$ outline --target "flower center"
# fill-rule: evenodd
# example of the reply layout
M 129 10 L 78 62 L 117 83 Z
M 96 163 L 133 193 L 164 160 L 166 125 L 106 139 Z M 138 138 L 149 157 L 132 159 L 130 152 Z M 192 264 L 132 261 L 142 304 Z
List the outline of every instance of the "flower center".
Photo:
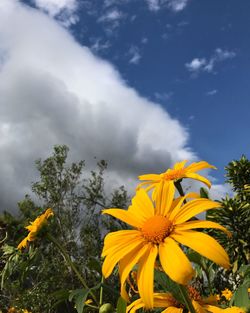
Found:
M 183 169 L 179 169 L 177 170 L 170 170 L 165 173 L 162 174 L 162 177 L 166 180 L 177 180 L 182 178 L 184 174 L 184 170 Z
M 197 289 L 191 286 L 188 286 L 188 293 L 191 299 L 197 301 L 201 301 L 202 299 L 200 294 Z
M 164 239 L 171 233 L 173 226 L 172 228 L 172 224 L 166 217 L 157 215 L 148 219 L 144 224 L 141 230 L 142 234 L 142 235 L 147 241 L 155 244 L 159 244 L 159 243 L 164 241 Z

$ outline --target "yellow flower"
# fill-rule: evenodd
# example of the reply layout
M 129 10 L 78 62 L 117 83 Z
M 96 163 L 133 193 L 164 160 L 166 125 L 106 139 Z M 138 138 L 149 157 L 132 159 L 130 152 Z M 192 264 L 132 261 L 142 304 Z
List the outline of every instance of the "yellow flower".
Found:
M 39 232 L 42 228 L 43 226 L 47 224 L 47 219 L 52 216 L 54 215 L 53 210 L 49 208 L 41 215 L 34 220 L 31 224 L 26 227 L 25 227 L 28 231 L 29 229 L 29 234 L 20 242 L 17 248 L 20 250 L 26 247 L 28 243 L 35 240 Z
M 8 313 L 17 313 L 18 312 L 15 307 L 10 307 L 7 312 Z
M 222 296 L 224 296 L 225 299 L 229 301 L 232 297 L 233 295 L 232 291 L 227 288 L 221 292 Z
M 93 300 L 91 299 L 87 299 L 84 303 L 88 305 L 89 304 L 93 303 Z
M 184 161 L 176 163 L 172 169 L 168 169 L 166 172 L 159 174 L 147 174 L 139 176 L 139 180 L 144 180 L 147 182 L 143 182 L 139 184 L 137 188 L 139 188 L 144 185 L 149 185 L 146 189 L 147 191 L 153 188 L 158 187 L 160 182 L 164 181 L 169 183 L 170 185 L 171 183 L 171 188 L 174 189 L 174 182 L 183 178 L 189 178 L 193 179 L 198 180 L 204 183 L 205 183 L 210 189 L 211 185 L 210 181 L 206 178 L 201 175 L 194 173 L 203 169 L 210 168 L 216 169 L 217 168 L 204 161 L 196 162 L 195 162 L 185 167 L 184 167 L 187 161 L 188 160 L 184 160 Z
M 188 291 L 192 304 L 194 308 L 197 313 L 209 313 L 207 312 L 216 313 L 245 313 L 244 309 L 236 307 L 233 307 L 225 309 L 219 308 L 213 295 L 208 298 L 202 298 L 199 293 L 195 288 L 189 286 Z M 165 308 L 161 313 L 182 313 L 186 307 L 178 301 L 169 293 L 154 293 L 153 298 L 153 308 Z M 130 304 L 127 308 L 127 313 L 134 313 L 138 310 L 142 308 L 147 309 L 145 303 L 141 297 Z
M 178 302 L 170 293 L 154 293 L 153 296 L 153 307 L 156 308 L 167 308 L 162 311 L 162 313 L 182 313 L 183 309 L 183 305 Z M 127 307 L 127 313 L 134 313 L 138 310 L 142 308 L 144 309 L 147 308 L 145 304 L 142 299 L 141 297 L 133 302 L 128 306 Z
M 210 221 L 190 221 L 190 218 L 209 209 L 217 208 L 221 205 L 217 202 L 206 199 L 195 199 L 190 201 L 183 205 L 184 200 L 190 197 L 194 197 L 194 193 L 173 200 L 174 192 L 169 192 L 169 184 L 160 183 L 162 187 L 157 195 L 155 206 L 144 189 L 139 189 L 132 200 L 132 204 L 127 210 L 117 209 L 112 209 L 104 210 L 103 213 L 108 214 L 123 221 L 134 228 L 130 230 L 122 230 L 108 234 L 105 239 L 102 255 L 105 259 L 102 267 L 103 275 L 107 278 L 111 273 L 118 262 L 121 281 L 121 291 L 123 291 L 126 279 L 135 264 L 138 264 L 138 275 L 137 279 L 139 292 L 147 308 L 153 308 L 153 291 L 154 269 L 156 259 L 158 255 L 162 268 L 170 278 L 180 284 L 186 284 L 192 278 L 194 271 L 190 262 L 177 243 L 187 246 L 216 263 L 226 268 L 230 267 L 228 255 L 218 242 L 208 235 L 203 233 L 191 230 L 197 228 L 216 228 L 228 232 L 225 228 L 218 224 Z

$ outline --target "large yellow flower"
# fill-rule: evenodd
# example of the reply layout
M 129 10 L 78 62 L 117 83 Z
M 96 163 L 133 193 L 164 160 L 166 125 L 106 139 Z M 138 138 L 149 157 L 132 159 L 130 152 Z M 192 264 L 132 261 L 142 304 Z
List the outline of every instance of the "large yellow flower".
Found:
M 188 290 L 191 301 L 194 308 L 197 313 L 209 313 L 207 312 L 216 313 L 245 313 L 244 309 L 238 307 L 234 307 L 223 309 L 217 306 L 217 302 L 212 297 L 206 298 L 202 298 L 199 294 L 193 287 L 189 287 Z M 153 298 L 153 308 L 163 308 L 163 312 L 162 310 L 161 313 L 183 313 L 185 306 L 178 301 L 169 293 L 154 293 Z M 130 304 L 127 308 L 127 313 L 134 313 L 138 310 L 142 308 L 147 310 L 147 307 L 141 297 Z
M 186 167 L 184 167 L 187 161 L 188 160 L 184 160 L 184 161 L 176 163 L 172 169 L 168 169 L 166 172 L 159 174 L 147 174 L 139 176 L 140 181 L 141 180 L 146 180 L 138 185 L 138 189 L 139 188 L 144 185 L 149 185 L 146 189 L 147 191 L 153 188 L 158 187 L 160 182 L 164 181 L 169 183 L 170 184 L 172 189 L 174 189 L 174 182 L 183 178 L 189 178 L 193 179 L 198 180 L 204 183 L 205 183 L 210 189 L 211 185 L 210 181 L 206 178 L 196 173 L 195 172 L 208 168 L 212 168 L 216 169 L 217 168 L 204 161 L 196 162 L 195 162 L 191 164 Z
M 164 310 L 160 313 L 181 313 L 183 312 L 183 308 L 184 306 L 177 301 L 170 293 L 154 293 L 153 298 L 153 307 L 156 308 L 164 308 Z M 144 309 L 147 308 L 141 297 L 133 302 L 128 306 L 127 307 L 127 313 L 134 313 L 138 310 L 142 308 Z
M 155 206 L 144 189 L 139 189 L 132 200 L 132 204 L 127 210 L 117 209 L 112 209 L 104 210 L 103 213 L 108 214 L 119 219 L 133 227 L 131 230 L 122 230 L 108 234 L 105 239 L 102 255 L 105 259 L 102 268 L 104 277 L 108 277 L 111 273 L 118 262 L 121 281 L 121 290 L 124 290 L 124 284 L 129 273 L 136 263 L 138 266 L 138 290 L 147 308 L 153 308 L 153 291 L 154 269 L 156 259 L 158 255 L 163 269 L 171 279 L 181 284 L 186 284 L 192 277 L 194 272 L 190 262 L 179 246 L 177 242 L 190 248 L 218 264 L 226 268 L 230 267 L 228 256 L 225 251 L 217 241 L 208 235 L 203 233 L 192 230 L 198 228 L 216 228 L 227 232 L 225 228 L 218 224 L 210 221 L 190 221 L 190 218 L 206 210 L 219 207 L 220 203 L 205 199 L 195 199 L 183 204 L 184 200 L 189 197 L 194 197 L 194 194 L 190 194 L 184 197 L 180 197 L 174 200 L 174 192 L 170 191 L 169 184 L 160 183 L 161 187 L 157 195 Z
M 49 207 L 43 214 L 38 217 L 26 227 L 25 227 L 28 231 L 29 229 L 29 234 L 20 242 L 17 248 L 20 250 L 26 247 L 28 243 L 35 240 L 39 232 L 43 227 L 43 226 L 47 224 L 47 222 L 48 218 L 54 215 L 53 211 Z

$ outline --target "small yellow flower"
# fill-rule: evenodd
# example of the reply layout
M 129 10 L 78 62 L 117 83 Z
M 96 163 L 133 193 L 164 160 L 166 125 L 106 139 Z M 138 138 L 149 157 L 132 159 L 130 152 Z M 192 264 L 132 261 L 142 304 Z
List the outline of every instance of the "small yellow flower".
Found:
M 196 162 L 184 167 L 187 161 L 188 160 L 184 160 L 184 161 L 176 163 L 172 169 L 168 169 L 166 172 L 159 174 L 147 174 L 139 176 L 139 180 L 145 180 L 145 182 L 140 183 L 137 188 L 139 188 L 144 185 L 150 185 L 146 189 L 146 191 L 150 190 L 154 188 L 156 189 L 156 193 L 160 182 L 165 182 L 170 184 L 172 189 L 174 189 L 174 182 L 183 178 L 189 178 L 197 180 L 202 182 L 206 184 L 210 189 L 211 184 L 208 179 L 194 172 L 209 168 L 217 169 L 212 165 L 204 161 Z M 154 196 L 155 192 L 153 195 Z
M 87 299 L 84 303 L 87 305 L 93 303 L 93 300 L 91 299 Z
M 221 294 L 227 301 L 231 300 L 231 299 L 233 295 L 232 291 L 226 288 L 226 289 L 221 292 Z
M 29 232 L 29 233 L 19 244 L 17 248 L 20 250 L 26 247 L 28 242 L 34 241 L 36 238 L 39 232 L 47 223 L 47 219 L 55 214 L 53 212 L 49 207 L 43 214 L 38 217 L 26 227 L 25 227 Z
M 221 298 L 219 294 L 215 294 L 217 295 L 215 296 L 217 301 L 220 301 Z
M 8 313 L 17 313 L 18 312 L 16 308 L 14 307 L 10 307 L 7 312 Z
M 119 219 L 133 227 L 133 229 L 127 230 L 122 230 L 108 234 L 104 241 L 104 246 L 102 254 L 105 258 L 102 269 L 104 277 L 109 277 L 118 262 L 121 282 L 121 293 L 123 297 L 124 285 L 130 272 L 137 263 L 138 265 L 138 273 L 137 277 L 138 289 L 146 308 L 153 308 L 153 292 L 154 270 L 156 259 L 159 254 L 159 260 L 163 269 L 170 278 L 180 284 L 187 284 L 194 274 L 194 271 L 190 262 L 178 244 L 184 245 L 196 251 L 207 258 L 220 265 L 226 268 L 230 267 L 228 255 L 218 242 L 207 234 L 193 230 L 198 228 L 216 228 L 228 232 L 224 227 L 216 223 L 209 221 L 189 221 L 194 216 L 209 209 L 221 207 L 219 203 L 206 199 L 195 199 L 190 201 L 183 205 L 184 201 L 193 194 L 178 198 L 174 200 L 174 193 L 169 192 L 168 184 L 161 183 L 162 187 L 157 195 L 156 201 L 154 203 L 144 189 L 139 189 L 132 200 L 132 204 L 127 210 L 119 209 L 108 209 L 103 212 Z

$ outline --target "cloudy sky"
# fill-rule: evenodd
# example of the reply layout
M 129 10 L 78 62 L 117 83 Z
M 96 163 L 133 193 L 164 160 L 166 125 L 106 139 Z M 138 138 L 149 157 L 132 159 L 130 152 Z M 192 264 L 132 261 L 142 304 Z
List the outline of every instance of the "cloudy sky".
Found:
M 72 160 L 86 159 L 87 169 L 93 168 L 96 159 L 106 159 L 109 164 L 109 180 L 112 185 L 124 184 L 129 190 L 134 184 L 136 175 L 152 172 L 161 172 L 178 160 L 205 160 L 217 166 L 219 170 L 210 172 L 217 192 L 225 192 L 223 167 L 231 160 L 239 158 L 243 153 L 249 157 L 250 69 L 250 19 L 250 2 L 229 0 L 211 1 L 185 0 L 0 0 L 0 159 L 1 163 L 0 178 L 0 199 L 1 209 L 14 209 L 16 202 L 29 192 L 30 183 L 36 179 L 34 160 L 50 156 L 54 144 L 67 144 L 70 148 Z

